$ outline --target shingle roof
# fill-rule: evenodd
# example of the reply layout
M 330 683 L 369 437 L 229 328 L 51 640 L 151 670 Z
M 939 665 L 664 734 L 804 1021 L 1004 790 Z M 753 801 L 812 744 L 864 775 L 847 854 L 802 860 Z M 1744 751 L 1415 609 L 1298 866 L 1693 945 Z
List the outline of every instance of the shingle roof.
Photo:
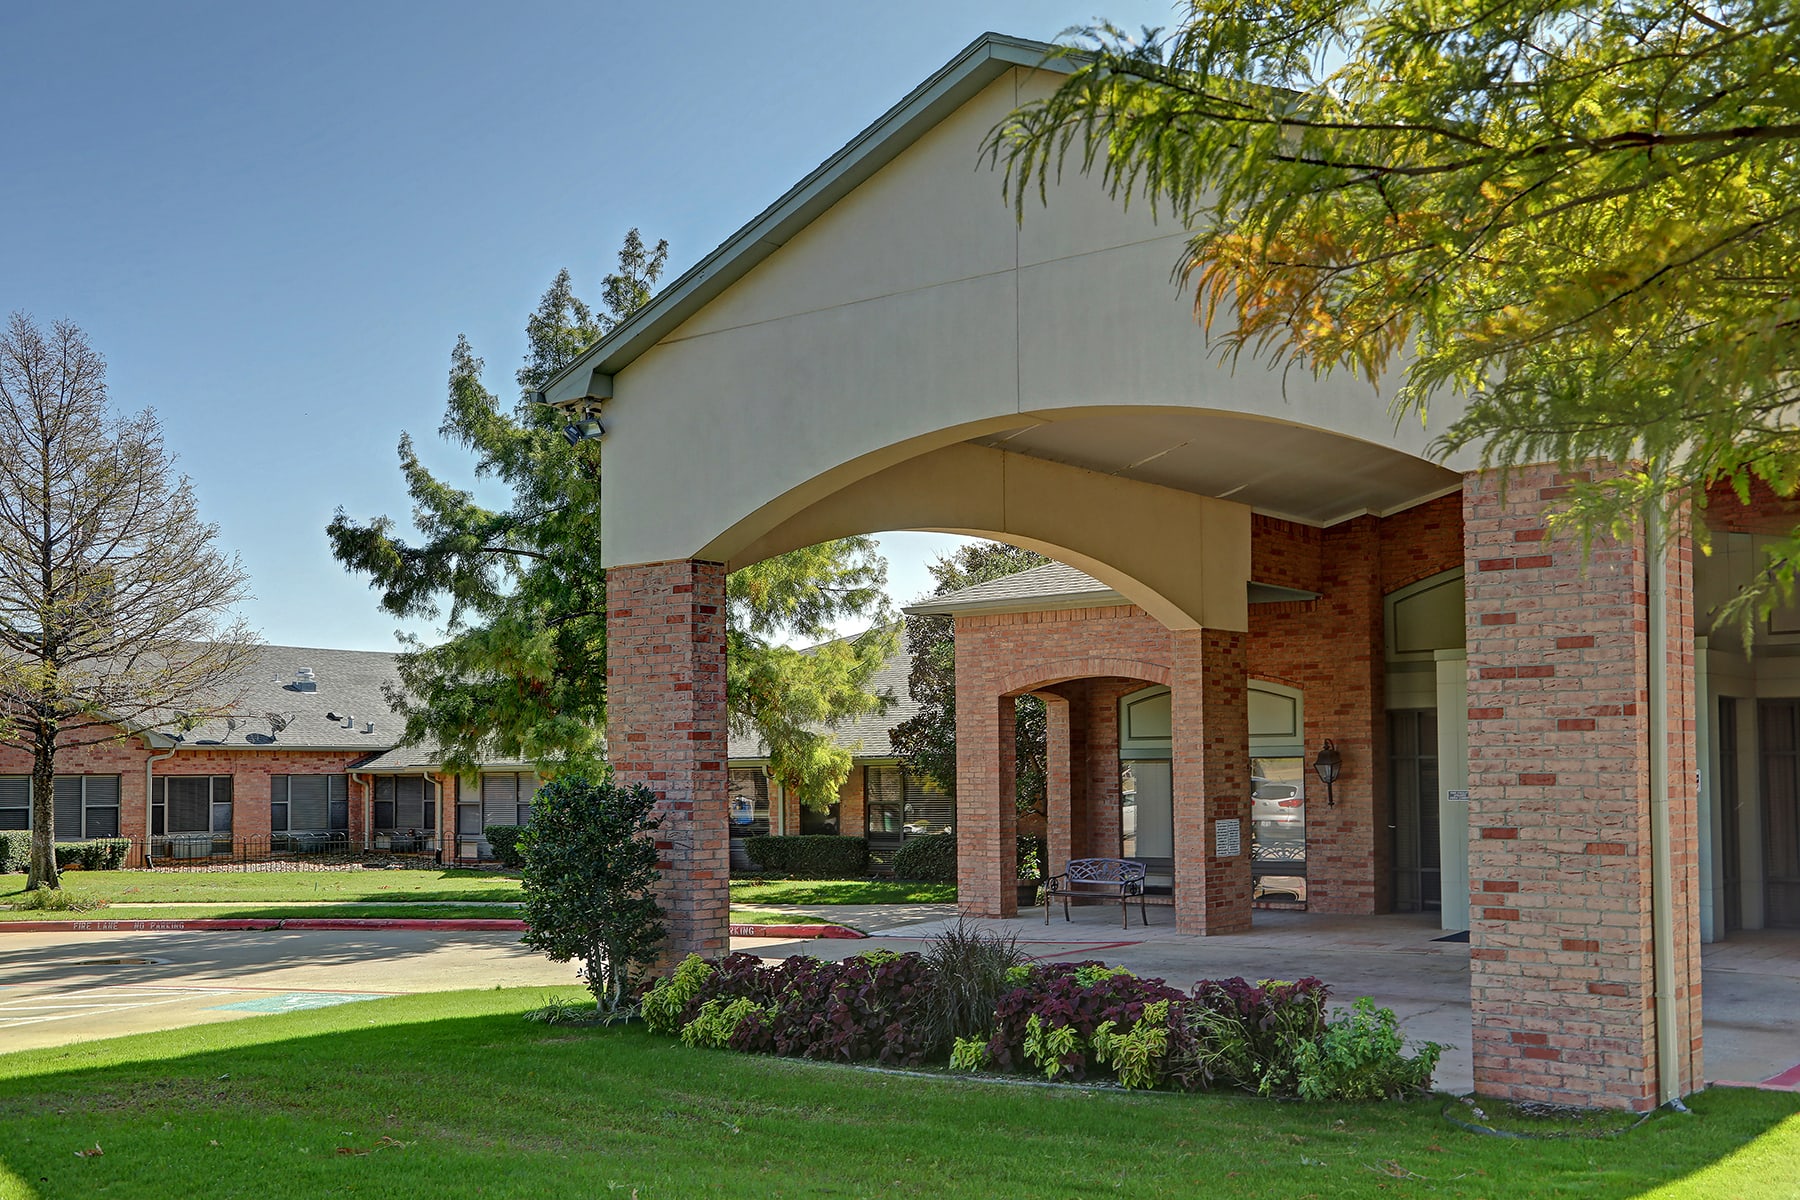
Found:
M 838 726 L 818 726 L 816 732 L 829 733 L 838 745 L 852 750 L 856 758 L 888 758 L 894 755 L 888 732 L 895 726 L 918 714 L 920 707 L 910 696 L 907 686 L 911 660 L 905 648 L 905 637 L 902 631 L 899 647 L 875 674 L 868 687 L 876 693 L 892 695 L 893 700 L 884 713 L 871 713 Z M 734 732 L 729 739 L 728 757 L 737 760 L 766 758 L 769 750 L 754 733 L 742 734 Z
M 1025 610 L 1059 607 L 1091 607 L 1129 602 L 1114 589 L 1079 570 L 1061 563 L 1051 562 L 941 596 L 932 597 L 905 608 L 905 612 L 916 615 L 945 614 L 979 609 L 992 611 L 1010 607 Z
M 399 683 L 394 653 L 269 645 L 258 647 L 241 677 L 242 697 L 233 707 L 234 717 L 209 721 L 183 735 L 183 744 L 191 746 L 229 746 L 253 749 L 384 750 L 393 747 L 401 728 L 382 693 L 383 684 Z M 297 678 L 301 668 L 312 668 L 317 690 L 302 690 Z

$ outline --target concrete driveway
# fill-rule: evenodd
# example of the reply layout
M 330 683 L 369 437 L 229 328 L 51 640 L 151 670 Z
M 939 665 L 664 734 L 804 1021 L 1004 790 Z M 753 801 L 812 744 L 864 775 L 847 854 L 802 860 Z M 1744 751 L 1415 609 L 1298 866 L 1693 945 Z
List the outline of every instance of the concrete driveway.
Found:
M 228 1020 L 396 994 L 478 987 L 570 984 L 575 996 L 583 990 L 573 964 L 555 964 L 518 944 L 518 933 L 391 930 L 350 931 L 0 933 L 0 1052 Z

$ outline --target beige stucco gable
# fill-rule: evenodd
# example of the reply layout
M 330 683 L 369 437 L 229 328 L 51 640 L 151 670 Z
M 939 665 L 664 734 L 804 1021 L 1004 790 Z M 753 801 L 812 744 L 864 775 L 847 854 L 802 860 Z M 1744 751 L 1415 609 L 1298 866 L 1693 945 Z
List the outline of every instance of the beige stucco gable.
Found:
M 1181 231 L 1156 223 L 1145 205 L 1123 209 L 1092 180 L 1078 177 L 1052 187 L 1047 207 L 1031 202 L 1021 225 L 981 147 L 989 132 L 1019 102 L 1052 86 L 1045 72 L 1015 67 L 998 75 L 613 376 L 604 411 L 604 557 L 609 566 L 703 556 L 740 567 L 766 551 L 777 529 L 899 463 L 966 441 L 1203 495 L 1222 496 L 1320 523 L 1410 503 L 1454 484 L 1456 476 L 1425 461 L 1426 435 L 1414 425 L 1397 429 L 1383 402 L 1363 383 L 1284 376 L 1247 362 L 1228 369 L 1208 346 L 1170 275 L 1182 243 Z M 1347 487 L 1333 494 L 1324 475 L 1282 488 L 1289 446 L 1300 432 L 1325 431 Z M 1319 498 L 1318 511 L 1290 512 L 1288 505 Z M 974 520 L 933 525 L 981 531 Z

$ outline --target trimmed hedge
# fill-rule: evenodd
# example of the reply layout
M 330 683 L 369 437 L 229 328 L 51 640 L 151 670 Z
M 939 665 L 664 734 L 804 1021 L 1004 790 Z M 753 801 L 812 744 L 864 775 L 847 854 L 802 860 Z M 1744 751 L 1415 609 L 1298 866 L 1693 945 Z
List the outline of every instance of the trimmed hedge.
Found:
M 895 854 L 892 865 L 896 879 L 941 883 L 955 883 L 957 879 L 957 848 L 956 835 L 951 832 L 907 839 Z
M 867 876 L 869 856 L 866 838 L 834 835 L 762 835 L 744 839 L 744 849 L 754 864 L 766 872 L 779 872 L 801 879 L 851 879 Z
M 520 869 L 524 866 L 523 853 L 518 844 L 527 827 L 518 825 L 488 825 L 482 833 L 491 847 L 494 857 L 502 866 L 513 869 Z
M 947 833 L 907 839 L 893 858 L 893 871 L 897 879 L 944 883 L 957 883 L 957 849 L 956 834 Z M 1020 882 L 1038 882 L 1044 875 L 1045 851 L 1042 838 L 1018 837 L 1017 842 L 1017 860 L 1020 865 L 1019 878 Z
M 0 831 L 0 873 L 23 872 L 29 870 L 30 841 L 31 837 L 30 831 Z
M 54 845 L 58 869 L 73 867 L 86 870 L 115 870 L 122 867 L 131 845 L 127 839 L 115 838 L 76 842 L 61 842 Z M 29 831 L 0 831 L 0 873 L 24 872 L 29 869 L 31 835 Z

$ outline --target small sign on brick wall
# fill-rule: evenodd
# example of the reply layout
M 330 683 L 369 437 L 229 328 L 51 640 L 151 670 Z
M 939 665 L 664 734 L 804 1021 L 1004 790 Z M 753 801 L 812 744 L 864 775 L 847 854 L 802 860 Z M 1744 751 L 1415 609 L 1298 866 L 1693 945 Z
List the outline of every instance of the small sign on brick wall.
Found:
M 1446 792 L 1446 801 L 1449 803 L 1461 803 L 1465 804 L 1470 802 L 1470 794 L 1468 789 L 1448 789 Z
M 1236 818 L 1215 820 L 1215 858 L 1234 858 L 1242 853 L 1241 841 L 1240 821 Z

